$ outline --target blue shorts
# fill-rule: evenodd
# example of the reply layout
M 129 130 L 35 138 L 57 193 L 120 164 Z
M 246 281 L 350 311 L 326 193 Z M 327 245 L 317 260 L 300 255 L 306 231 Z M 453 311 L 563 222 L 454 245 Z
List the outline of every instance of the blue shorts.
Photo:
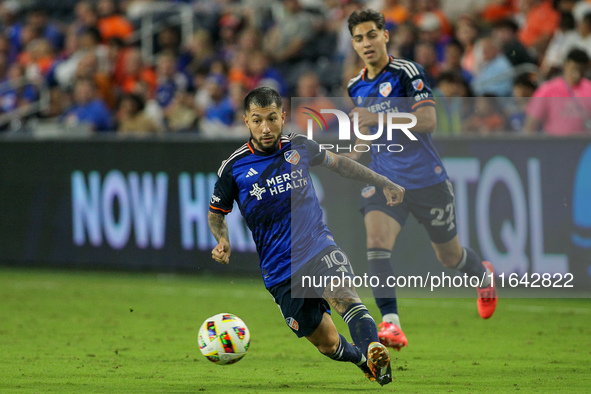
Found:
M 352 277 L 354 274 L 347 256 L 341 249 L 335 246 L 330 246 L 324 249 L 289 278 L 268 289 L 278 306 L 287 324 L 299 338 L 311 335 L 320 324 L 325 313 L 330 313 L 330 305 L 322 296 L 325 289 L 325 284 L 331 285 L 327 278 L 338 277 Z
M 403 227 L 410 213 L 425 227 L 432 242 L 437 243 L 444 243 L 450 241 L 457 233 L 455 214 L 455 198 L 451 182 L 447 180 L 425 188 L 406 190 L 403 202 L 397 206 L 391 207 L 386 204 L 386 199 L 381 189 L 374 186 L 367 186 L 362 191 L 362 200 L 359 208 L 364 215 L 371 211 L 382 211 L 397 221 Z

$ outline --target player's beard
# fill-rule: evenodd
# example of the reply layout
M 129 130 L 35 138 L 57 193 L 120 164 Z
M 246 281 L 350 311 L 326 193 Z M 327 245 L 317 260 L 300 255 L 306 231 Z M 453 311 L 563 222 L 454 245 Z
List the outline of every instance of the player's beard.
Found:
M 280 139 L 282 134 L 283 134 L 283 130 L 281 128 L 281 134 L 279 134 L 269 147 L 264 145 L 263 144 L 263 137 L 256 139 L 253 134 L 251 130 L 249 129 L 251 139 L 256 142 L 257 146 L 258 144 L 258 149 L 264 152 L 270 152 L 275 150 L 278 148 Z

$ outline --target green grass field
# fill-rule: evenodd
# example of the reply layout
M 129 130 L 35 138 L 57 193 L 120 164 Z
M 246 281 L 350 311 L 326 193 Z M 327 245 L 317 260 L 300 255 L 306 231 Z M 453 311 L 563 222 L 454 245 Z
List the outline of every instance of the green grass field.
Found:
M 410 347 L 393 354 L 394 383 L 384 387 L 368 381 L 354 365 L 334 362 L 321 355 L 304 339 L 298 340 L 287 327 L 260 279 L 239 279 L 187 276 L 0 269 L 0 391 L 45 393 L 134 392 L 349 392 L 377 390 L 403 392 L 591 392 L 591 301 L 587 299 L 501 299 L 495 315 L 488 321 L 479 319 L 473 299 L 404 299 L 399 301 L 404 328 Z M 202 356 L 197 346 L 197 332 L 204 318 L 220 312 L 234 313 L 246 321 L 251 333 L 251 346 L 246 357 L 236 364 L 225 366 L 214 365 Z M 349 338 L 345 323 L 336 315 L 337 328 Z M 378 311 L 372 300 L 366 301 L 375 317 Z

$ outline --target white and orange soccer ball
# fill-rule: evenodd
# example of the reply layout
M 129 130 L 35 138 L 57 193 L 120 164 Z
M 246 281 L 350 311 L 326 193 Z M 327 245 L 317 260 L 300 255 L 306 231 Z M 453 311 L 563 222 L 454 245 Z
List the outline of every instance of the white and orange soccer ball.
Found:
M 220 313 L 205 320 L 200 329 L 198 335 L 198 344 L 202 354 L 210 361 L 221 365 L 232 364 L 243 358 L 249 348 L 250 340 L 250 334 L 246 325 L 241 319 L 234 315 L 229 313 Z

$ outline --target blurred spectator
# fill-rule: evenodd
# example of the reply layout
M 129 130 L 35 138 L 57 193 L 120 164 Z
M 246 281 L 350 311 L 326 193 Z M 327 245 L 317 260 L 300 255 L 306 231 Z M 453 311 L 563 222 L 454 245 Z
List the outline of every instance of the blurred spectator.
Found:
M 402 4 L 400 0 L 384 0 L 384 4 L 381 11 L 385 18 L 387 25 L 391 25 L 396 26 L 400 25 L 404 23 L 408 20 L 410 16 L 409 12 L 406 7 Z
M 571 36 L 577 36 L 575 29 L 575 20 L 571 13 L 562 13 L 561 16 L 559 28 L 555 32 L 552 39 L 549 44 L 545 53 L 541 66 L 541 71 L 543 75 L 547 77 L 555 73 L 560 71 L 565 58 L 568 52 L 563 53 L 563 49 L 566 43 L 567 42 L 572 40 Z
M 472 75 L 466 70 L 462 67 L 463 47 L 457 40 L 453 40 L 446 45 L 445 51 L 444 60 L 441 65 L 441 71 L 449 72 L 453 72 L 459 74 L 465 82 L 470 83 L 472 79 Z
M 270 61 L 267 55 L 261 50 L 254 50 L 248 53 L 244 52 L 240 53 L 246 57 L 243 66 L 245 68 L 235 68 L 229 71 L 229 82 L 239 82 L 244 85 L 247 91 L 249 91 L 259 86 L 260 82 L 264 80 L 274 80 L 279 87 L 277 90 L 282 96 L 287 96 L 287 90 L 285 82 L 282 76 L 277 70 L 270 66 Z
M 415 25 L 420 26 L 424 17 L 431 17 L 428 15 L 434 15 L 439 22 L 439 26 L 442 30 L 444 34 L 449 36 L 453 33 L 451 25 L 447 17 L 441 9 L 439 0 L 415 0 L 417 8 L 417 13 L 413 17 L 413 21 Z
M 586 52 L 588 56 L 591 56 L 591 11 L 580 20 L 580 21 L 576 23 L 576 31 L 569 34 L 565 34 L 564 39 L 560 44 L 560 47 L 552 48 L 554 51 L 550 54 L 554 56 L 549 59 L 547 54 L 546 59 L 550 64 L 545 64 L 545 67 L 557 67 L 562 66 L 567 55 L 572 49 L 580 49 Z
M 436 53 L 436 62 L 443 62 L 445 54 L 445 47 L 451 40 L 450 36 L 444 32 L 441 22 L 434 13 L 424 13 L 418 23 L 419 33 L 419 40 L 423 42 L 427 42 L 433 45 L 433 47 Z
M 121 97 L 118 107 L 118 110 L 116 115 L 118 124 L 117 131 L 121 134 L 127 134 L 144 135 L 156 133 L 160 133 L 162 130 L 157 124 L 144 113 L 145 103 L 142 97 L 137 94 L 127 94 Z
M 30 79 L 39 82 L 45 79 L 55 65 L 56 60 L 52 46 L 49 40 L 42 38 L 38 38 L 31 41 L 23 52 L 18 57 L 17 61 L 26 68 L 25 75 Z
M 176 70 L 176 57 L 173 53 L 167 52 L 160 54 L 157 58 L 156 70 L 157 84 L 155 94 L 156 100 L 162 108 L 166 108 L 171 103 L 177 92 L 185 92 L 189 90 L 190 86 L 190 81 L 187 75 Z
M 218 23 L 219 27 L 219 39 L 217 51 L 218 51 L 219 57 L 230 63 L 235 56 L 238 49 L 238 40 L 239 32 L 242 27 L 242 20 L 234 14 L 226 14 L 221 17 Z
M 510 131 L 521 133 L 523 132 L 526 118 L 526 111 L 530 98 L 534 93 L 537 87 L 533 77 L 527 73 L 519 75 L 514 79 L 513 88 L 513 99 L 511 103 L 506 106 L 507 120 L 507 126 Z
M 389 51 L 394 57 L 408 59 L 414 59 L 414 52 L 415 44 L 418 40 L 418 30 L 412 23 L 406 23 L 399 26 L 391 36 L 388 46 Z M 355 59 L 358 60 L 358 56 L 353 52 Z M 355 71 L 358 72 L 359 68 Z M 350 42 L 348 46 L 351 46 Z M 361 68 L 363 68 L 362 64 Z
M 492 32 L 492 36 L 500 45 L 503 53 L 513 66 L 515 66 L 526 63 L 535 64 L 537 63 L 524 46 L 519 40 L 517 34 L 519 27 L 512 19 L 503 19 L 494 24 Z
M 98 0 L 97 7 L 97 13 L 99 18 L 97 23 L 97 27 L 100 32 L 102 38 L 102 42 L 106 44 L 111 38 L 118 38 L 124 41 L 124 42 L 129 40 L 134 30 L 133 26 L 124 16 L 120 14 L 117 3 L 113 0 Z
M 97 57 L 99 70 L 104 71 L 108 70 L 107 57 L 108 59 L 108 52 L 106 47 L 100 44 L 100 32 L 95 28 L 88 28 L 79 35 L 72 38 L 75 44 L 73 53 L 66 59 L 56 66 L 54 76 L 58 84 L 63 88 L 70 87 L 74 80 L 76 70 L 81 59 L 89 52 L 94 53 Z
M 434 86 L 434 82 L 439 75 L 440 69 L 435 48 L 433 44 L 429 42 L 419 42 L 415 47 L 415 52 L 413 57 L 415 62 L 416 62 L 422 66 L 426 72 L 428 77 L 428 81 L 427 82 L 429 86 Z
M 169 132 L 187 132 L 196 131 L 198 119 L 194 106 L 192 94 L 190 92 L 182 91 L 177 91 L 172 102 L 164 110 L 165 123 Z
M 8 113 L 16 110 L 21 107 L 38 99 L 38 89 L 25 81 L 25 70 L 23 66 L 17 63 L 15 63 L 8 68 L 6 78 L 2 82 L 0 92 L 0 108 L 2 113 Z
M 81 32 L 89 28 L 96 27 L 98 20 L 98 16 L 96 11 L 93 5 L 90 1 L 82 0 L 77 3 L 74 10 L 75 19 L 70 25 L 70 29 L 76 34 Z
M 226 91 L 225 87 L 226 81 L 221 75 L 214 74 L 207 77 L 205 84 L 205 88 L 209 94 L 210 100 L 209 104 L 205 107 L 203 113 L 206 122 L 218 122 L 227 125 L 231 125 L 234 119 L 234 111 L 232 102 L 229 101 L 225 93 Z M 241 82 L 234 82 L 239 84 Z
M 111 114 L 103 101 L 97 97 L 96 86 L 94 82 L 90 79 L 78 79 L 74 86 L 74 103 L 65 113 L 62 117 L 62 122 L 68 127 L 89 127 L 90 130 L 102 132 L 107 131 L 114 131 L 114 126 Z
M 486 95 L 474 98 L 474 109 L 471 115 L 464 121 L 463 126 L 464 132 L 469 133 L 474 133 L 484 135 L 501 132 L 505 130 L 505 122 L 503 114 L 496 96 L 492 95 Z
M 292 115 L 293 122 L 295 127 L 291 132 L 306 133 L 309 116 L 303 113 L 308 111 L 304 107 L 310 108 L 318 112 L 322 109 L 333 109 L 335 106 L 330 99 L 327 98 L 322 90 L 319 78 L 314 71 L 308 71 L 299 77 L 295 97 L 304 99 L 306 100 L 297 100 L 298 107 Z M 330 116 L 327 131 L 331 130 L 336 123 L 336 119 Z
M 527 133 L 534 134 L 542 127 L 543 132 L 548 135 L 559 136 L 583 134 L 591 132 L 591 121 L 590 117 L 591 109 L 591 81 L 583 77 L 589 69 L 589 56 L 583 50 L 575 49 L 568 54 L 563 70 L 563 75 L 555 78 L 542 84 L 535 92 L 527 108 L 527 116 L 524 128 Z
M 517 11 L 516 6 L 516 1 L 512 0 L 492 0 L 485 6 L 480 15 L 483 21 L 490 24 L 494 24 L 500 21 L 507 20 L 511 18 L 515 13 Z
M 94 81 L 97 91 L 97 96 L 104 101 L 110 109 L 114 109 L 116 105 L 116 98 L 113 80 L 107 73 L 99 71 L 98 64 L 98 60 L 96 54 L 92 52 L 88 52 L 83 56 L 78 64 L 75 76 L 76 79 L 89 79 Z
M 298 0 L 283 0 L 284 14 L 283 18 L 277 20 L 275 25 L 267 34 L 265 41 L 265 48 L 272 58 L 273 62 L 282 63 L 288 62 L 292 64 L 302 59 L 302 52 L 305 47 L 313 37 L 315 32 L 312 15 L 302 9 Z
M 218 138 L 243 138 L 248 137 L 249 133 L 248 129 L 244 127 L 243 111 L 242 108 L 244 97 L 247 93 L 243 85 L 239 83 L 231 83 L 228 88 L 228 96 L 223 100 L 224 105 L 219 113 L 211 112 L 208 113 L 208 119 L 202 122 L 203 134 L 208 137 Z M 223 115 L 223 121 L 215 116 Z M 230 122 L 230 115 L 233 117 Z
M 548 0 L 520 0 L 518 4 L 521 12 L 523 13 L 525 20 L 519 31 L 518 35 L 520 40 L 525 46 L 533 49 L 537 57 L 543 54 L 555 30 L 558 28 L 560 15 L 557 11 L 552 8 L 552 3 Z
M 193 34 L 187 48 L 190 59 L 188 64 L 184 71 L 188 72 L 190 75 L 198 69 L 203 66 L 208 66 L 216 58 L 216 54 L 211 37 L 211 34 L 206 29 L 198 29 Z
M 130 48 L 123 54 L 124 62 L 124 68 L 118 83 L 123 92 L 130 93 L 135 91 L 137 83 L 142 82 L 148 86 L 149 90 L 149 97 L 153 96 L 156 90 L 157 80 L 156 73 L 149 67 L 144 64 L 141 53 L 140 48 Z
M 451 71 L 441 72 L 433 93 L 436 98 L 437 124 L 437 135 L 443 136 L 460 135 L 462 132 L 462 121 L 464 114 L 465 106 L 468 102 L 470 94 L 468 91 L 467 85 L 459 73 Z
M 510 97 L 512 92 L 512 88 L 513 70 L 511 64 L 505 56 L 500 51 L 498 44 L 490 37 L 484 37 L 477 42 L 482 52 L 482 60 L 481 64 L 477 65 L 477 70 L 472 81 L 472 89 L 477 96 L 489 94 L 501 97 Z
M 44 8 L 38 7 L 29 10 L 26 15 L 25 22 L 19 22 L 12 26 L 7 33 L 11 41 L 12 48 L 19 54 L 31 40 L 35 38 L 44 38 L 48 40 L 55 49 L 62 49 L 64 42 L 64 35 L 58 26 L 53 22 L 49 20 L 47 13 Z
M 467 16 L 463 16 L 456 21 L 455 30 L 455 37 L 461 44 L 463 48 L 462 67 L 467 71 L 473 75 L 475 71 L 475 63 L 476 61 L 474 51 L 474 47 L 478 34 L 478 29 L 475 20 Z

